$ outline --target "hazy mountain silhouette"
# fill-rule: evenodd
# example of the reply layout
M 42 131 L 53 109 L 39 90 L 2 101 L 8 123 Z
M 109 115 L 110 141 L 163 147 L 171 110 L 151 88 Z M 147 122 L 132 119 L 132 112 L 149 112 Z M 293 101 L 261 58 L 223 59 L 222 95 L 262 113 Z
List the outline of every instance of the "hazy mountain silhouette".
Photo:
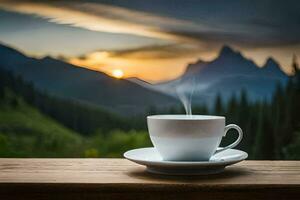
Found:
M 228 46 L 224 46 L 220 51 L 219 56 L 211 62 L 205 62 L 201 60 L 188 65 L 184 74 L 178 79 L 154 85 L 146 85 L 147 88 L 151 88 L 155 90 L 175 96 L 179 93 L 183 93 L 188 94 L 193 92 L 193 103 L 198 102 L 211 103 L 217 94 L 220 94 L 225 100 L 232 96 L 232 94 L 238 94 L 243 89 L 247 90 L 248 96 L 250 100 L 266 100 L 270 99 L 278 83 L 285 84 L 288 78 L 288 77 L 280 68 L 279 64 L 272 58 L 267 59 L 265 65 L 261 67 L 257 66 L 254 62 L 246 58 L 239 52 L 234 50 Z M 132 79 L 130 80 L 138 84 L 145 85 L 137 79 Z
M 259 100 L 269 99 L 272 95 L 277 84 L 280 83 L 284 84 L 287 81 L 288 77 L 280 68 L 279 64 L 271 58 L 267 59 L 266 64 L 262 67 L 258 67 L 254 62 L 243 57 L 241 53 L 232 49 L 225 45 L 221 50 L 218 57 L 214 60 L 208 63 L 192 64 L 188 66 L 187 71 L 182 78 L 187 80 L 194 78 L 196 83 L 199 85 L 203 84 L 212 83 L 203 91 L 195 92 L 195 97 L 205 95 L 212 96 L 216 93 L 219 93 L 223 96 L 230 96 L 234 93 L 238 93 L 243 89 L 247 90 L 250 99 L 256 100 L 261 99 Z M 198 69 L 198 71 L 190 74 L 191 69 Z
M 197 79 L 201 81 L 205 81 L 208 79 L 214 79 L 222 77 L 234 76 L 241 75 L 253 76 L 266 77 L 272 77 L 278 79 L 284 79 L 288 76 L 281 70 L 279 65 L 273 58 L 269 58 L 264 66 L 260 68 L 254 62 L 243 57 L 241 53 L 232 49 L 228 46 L 224 46 L 221 50 L 218 57 L 214 60 L 210 62 L 205 62 L 199 61 L 195 63 L 188 66 L 185 73 L 182 78 L 192 75 L 193 76 L 198 75 Z
M 178 93 L 190 93 L 194 91 L 193 98 L 193 102 L 211 102 L 219 92 L 225 99 L 235 93 L 239 93 L 242 89 L 246 89 L 251 100 L 259 100 L 269 99 L 272 95 L 277 83 L 286 83 L 288 77 L 280 68 L 279 64 L 272 58 L 267 59 L 264 66 L 259 67 L 252 61 L 246 58 L 239 52 L 233 49 L 228 46 L 224 46 L 220 51 L 219 56 L 211 62 L 205 62 L 201 60 L 188 65 L 184 74 L 178 79 L 153 85 L 151 85 L 137 78 L 131 78 L 127 80 L 117 80 L 105 74 L 78 67 L 50 57 L 46 57 L 42 59 L 37 59 L 28 57 L 14 49 L 0 44 L 0 67 L 10 70 L 24 78 L 25 80 L 32 81 L 36 87 L 62 97 L 70 98 L 105 107 L 111 109 L 125 113 L 139 112 L 144 110 L 151 105 L 162 106 L 174 105 L 177 102 L 172 98 L 163 94 L 167 94 L 176 98 Z
M 46 57 L 42 59 L 37 59 L 28 57 L 14 49 L 0 44 L 0 67 L 12 71 L 17 75 L 21 76 L 24 80 L 31 81 L 38 88 L 58 96 L 75 99 L 81 101 L 91 104 L 98 105 L 119 112 L 132 114 L 138 112 L 144 111 L 148 107 L 153 105 L 158 106 L 165 106 L 172 105 L 177 102 L 173 98 L 149 89 L 140 86 L 127 80 L 117 80 L 103 73 L 98 72 L 78 67 L 50 57 Z

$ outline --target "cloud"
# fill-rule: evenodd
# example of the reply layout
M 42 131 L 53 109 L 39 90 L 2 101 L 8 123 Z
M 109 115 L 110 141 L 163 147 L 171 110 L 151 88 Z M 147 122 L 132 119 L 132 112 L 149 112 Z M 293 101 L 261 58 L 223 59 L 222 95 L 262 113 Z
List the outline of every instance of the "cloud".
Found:
M 128 76 L 135 76 L 138 72 L 140 77 L 147 80 L 170 79 L 180 75 L 184 70 L 187 64 L 198 59 L 210 60 L 214 58 L 223 44 L 228 44 L 242 51 L 244 55 L 263 65 L 267 57 L 272 56 L 288 71 L 292 55 L 300 55 L 300 47 L 299 4 L 294 5 L 285 2 L 281 3 L 255 1 L 250 3 L 238 3 L 231 1 L 221 2 L 207 1 L 191 4 L 192 8 L 185 10 L 181 10 L 177 7 L 173 10 L 176 14 L 165 16 L 159 12 L 153 13 L 105 4 L 82 1 L 28 1 L 0 0 L 0 8 L 8 11 L 37 16 L 52 22 L 94 31 L 153 38 L 159 39 L 158 44 L 132 49 L 113 50 L 105 49 L 100 51 L 96 50 L 81 57 L 73 57 L 69 59 L 71 63 L 108 73 L 113 69 L 123 67 Z M 181 2 L 177 0 L 177 5 L 190 6 Z M 192 17 L 186 17 L 191 9 L 193 10 Z M 164 1 L 164 5 L 169 10 L 169 4 Z M 184 17 L 178 19 L 183 12 Z M 265 7 L 261 8 L 262 3 Z
M 117 57 L 121 57 L 131 59 L 167 59 L 176 58 L 191 57 L 196 55 L 198 56 L 203 50 L 203 52 L 209 50 L 206 48 L 201 50 L 199 47 L 186 44 L 168 44 L 166 45 L 157 45 L 147 46 L 130 49 L 119 50 L 113 51 L 111 52 L 111 56 Z
M 94 31 L 128 34 L 169 40 L 174 41 L 183 41 L 190 40 L 190 38 L 172 33 L 172 31 L 165 31 L 164 29 L 170 30 L 179 27 L 187 29 L 195 29 L 200 27 L 192 22 L 181 20 L 155 15 L 148 13 L 126 9 L 124 8 L 96 3 L 76 3 L 68 1 L 48 1 L 44 2 L 30 1 L 14 1 L 0 0 L 0 8 L 5 10 L 34 15 L 41 17 L 58 24 L 66 24 L 71 26 L 78 27 Z
M 258 10 L 253 17 L 238 11 L 235 15 L 226 11 L 216 14 L 215 19 L 210 16 L 206 19 L 204 16 L 200 16 L 192 21 L 179 19 L 175 16 L 169 17 L 112 5 L 82 1 L 51 1 L 30 1 L 0 0 L 0 8 L 11 11 L 39 16 L 57 24 L 65 24 L 90 30 L 95 31 L 125 34 L 156 38 L 173 42 L 183 42 L 195 45 L 203 46 L 207 46 L 219 43 L 227 43 L 236 45 L 253 47 L 268 46 L 276 46 L 296 44 L 300 44 L 300 28 L 296 26 L 299 15 L 294 16 L 292 11 L 292 17 L 282 10 L 281 15 L 269 15 L 271 9 L 277 10 L 282 5 L 272 4 L 268 5 L 267 10 Z M 219 6 L 225 10 L 226 5 L 220 2 Z M 237 10 L 239 4 L 233 4 Z M 202 2 L 204 9 L 207 2 Z M 285 6 L 285 10 L 290 9 L 290 6 Z M 199 12 L 204 11 L 199 6 Z M 240 4 L 241 9 L 246 5 Z M 258 3 L 254 2 L 255 9 Z M 254 8 L 248 6 L 250 11 Z M 294 30 L 288 32 L 284 30 Z M 232 5 L 232 2 L 228 4 Z

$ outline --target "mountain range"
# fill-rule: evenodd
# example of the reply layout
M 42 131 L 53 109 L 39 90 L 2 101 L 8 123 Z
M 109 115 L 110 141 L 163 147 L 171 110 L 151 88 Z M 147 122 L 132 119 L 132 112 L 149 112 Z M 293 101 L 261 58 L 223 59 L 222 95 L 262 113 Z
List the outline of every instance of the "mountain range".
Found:
M 260 100 L 270 100 L 273 94 L 277 84 L 285 85 L 288 79 L 288 76 L 281 69 L 279 64 L 272 58 L 268 58 L 262 67 L 257 66 L 253 61 L 246 58 L 239 52 L 228 46 L 224 46 L 220 51 L 218 56 L 213 61 L 207 62 L 200 60 L 187 66 L 185 73 L 177 79 L 153 85 L 148 84 L 138 79 L 129 79 L 132 81 L 145 87 L 173 96 L 186 96 L 185 100 L 192 95 L 192 102 L 195 104 L 200 103 L 211 104 L 216 96 L 217 94 L 221 95 L 224 101 L 228 100 L 233 95 L 238 95 L 243 89 L 247 91 L 248 99 L 253 101 Z
M 19 76 L 26 81 L 32 82 L 37 89 L 45 91 L 56 96 L 70 99 L 93 105 L 99 106 L 125 115 L 143 112 L 149 107 L 159 105 L 167 107 L 178 103 L 176 99 L 167 95 L 148 89 L 124 79 L 115 79 L 103 73 L 81 68 L 59 60 L 49 57 L 45 57 L 41 59 L 31 58 L 12 48 L 4 45 L 0 45 L 0 68 L 12 71 L 15 75 Z
M 115 79 L 103 73 L 81 68 L 57 59 L 50 57 L 45 57 L 41 59 L 29 57 L 14 49 L 4 45 L 0 45 L 0 68 L 8 70 L 21 77 L 25 80 L 31 82 L 39 89 L 60 97 L 73 99 L 74 100 L 102 107 L 124 114 L 130 114 L 139 113 L 144 111 L 151 106 L 162 107 L 166 108 L 175 105 L 179 105 L 176 98 L 184 96 L 186 100 L 192 96 L 193 104 L 203 103 L 210 104 L 219 93 L 226 102 L 233 94 L 238 95 L 242 89 L 246 89 L 249 100 L 267 100 L 271 98 L 278 83 L 285 85 L 289 77 L 280 69 L 280 65 L 272 58 L 268 58 L 262 67 L 257 66 L 254 62 L 246 58 L 239 52 L 226 45 L 221 49 L 217 58 L 209 62 L 199 60 L 188 65 L 184 74 L 177 79 L 156 84 L 149 84 L 137 78 L 123 79 Z

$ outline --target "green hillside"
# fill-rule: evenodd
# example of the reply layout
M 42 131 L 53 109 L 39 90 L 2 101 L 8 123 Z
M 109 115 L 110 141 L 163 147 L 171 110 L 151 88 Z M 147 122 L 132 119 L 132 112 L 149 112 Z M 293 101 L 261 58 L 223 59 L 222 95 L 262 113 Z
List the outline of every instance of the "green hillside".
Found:
M 104 132 L 100 130 L 90 137 L 83 136 L 68 128 L 67 128 L 51 118 L 41 113 L 40 111 L 26 103 L 23 98 L 17 95 L 9 89 L 5 88 L 1 95 L 0 102 L 0 157 L 121 157 L 124 152 L 129 149 L 138 147 L 151 146 L 151 145 L 148 135 L 145 131 L 137 131 L 133 130 L 129 131 L 123 131 L 118 129 Z
M 27 104 L 19 97 L 14 94 L 10 90 L 6 89 L 5 94 L 5 98 L 1 98 L 0 109 L 0 157 L 69 157 L 78 156 L 82 152 L 81 148 L 83 141 L 81 136 L 42 114 L 37 110 Z
M 143 119 L 137 118 L 126 119 L 102 109 L 93 107 L 69 100 L 51 96 L 37 90 L 29 83 L 24 82 L 20 77 L 16 77 L 8 71 L 0 70 L 0 157 L 121 157 L 126 150 L 138 147 L 151 146 L 148 134 L 143 130 L 132 127 L 144 127 Z

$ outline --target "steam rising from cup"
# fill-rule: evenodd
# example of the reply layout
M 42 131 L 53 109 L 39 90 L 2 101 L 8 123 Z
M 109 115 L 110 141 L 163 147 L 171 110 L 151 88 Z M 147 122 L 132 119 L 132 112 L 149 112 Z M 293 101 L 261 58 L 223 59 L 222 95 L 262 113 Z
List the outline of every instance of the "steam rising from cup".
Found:
M 148 82 L 133 78 L 129 80 L 138 84 L 146 88 L 160 92 L 178 99 L 182 104 L 185 110 L 187 116 L 188 115 L 192 115 L 192 98 L 196 91 L 198 95 L 199 94 L 201 93 L 209 86 L 206 84 L 198 82 L 195 77 L 188 76 L 184 76 L 179 79 L 167 82 L 155 84 L 148 83 Z
M 178 87 L 175 87 L 176 93 L 179 99 L 184 107 L 187 116 L 188 115 L 192 115 L 192 100 L 193 94 L 195 90 L 195 80 L 194 78 L 185 83 L 185 79 L 181 79 L 180 81 L 181 83 L 176 86 Z M 189 87 L 190 89 L 187 88 Z

